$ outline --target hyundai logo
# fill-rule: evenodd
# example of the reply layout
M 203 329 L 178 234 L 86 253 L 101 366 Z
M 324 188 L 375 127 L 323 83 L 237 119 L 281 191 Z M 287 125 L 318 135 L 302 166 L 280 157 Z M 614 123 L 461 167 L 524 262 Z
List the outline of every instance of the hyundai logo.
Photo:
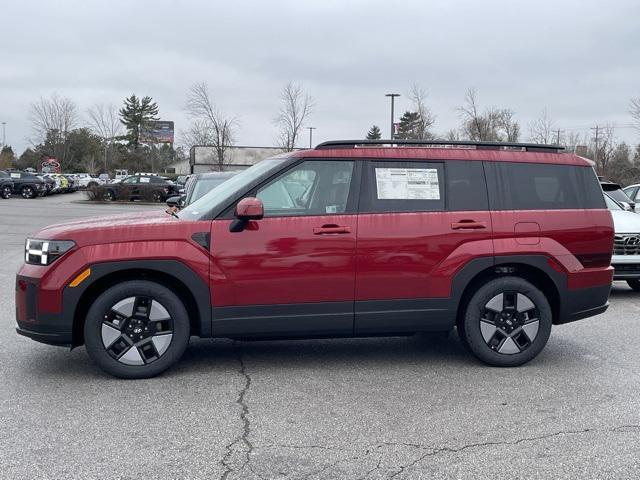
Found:
M 624 245 L 629 246 L 631 246 L 640 245 L 640 237 L 636 236 L 628 236 L 623 239 Z

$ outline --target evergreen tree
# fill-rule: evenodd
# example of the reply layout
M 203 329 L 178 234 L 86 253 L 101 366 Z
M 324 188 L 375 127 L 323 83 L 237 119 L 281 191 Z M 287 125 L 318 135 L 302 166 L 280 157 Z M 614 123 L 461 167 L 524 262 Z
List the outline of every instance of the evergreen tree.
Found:
M 406 111 L 401 118 L 395 138 L 400 139 L 420 139 L 420 116 L 418 112 Z
M 140 132 L 148 122 L 158 120 L 158 107 L 151 97 L 146 96 L 141 99 L 133 94 L 124 100 L 124 107 L 119 110 L 121 122 L 127 130 L 127 134 L 122 138 L 128 142 L 128 146 L 132 147 L 136 150 L 140 145 Z
M 369 131 L 368 132 L 366 138 L 368 140 L 378 140 L 382 138 L 381 132 L 379 127 L 377 125 L 373 125 Z
M 12 168 L 15 162 L 16 158 L 14 153 L 12 147 L 8 145 L 4 145 L 0 153 L 0 169 Z

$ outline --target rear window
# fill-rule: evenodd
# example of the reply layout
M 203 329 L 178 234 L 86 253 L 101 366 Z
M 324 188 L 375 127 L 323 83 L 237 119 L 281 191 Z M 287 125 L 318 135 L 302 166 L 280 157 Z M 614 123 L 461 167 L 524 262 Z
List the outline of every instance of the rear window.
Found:
M 592 168 L 567 165 L 540 164 L 501 162 L 486 162 L 487 180 L 492 209 L 499 210 L 534 210 L 557 209 L 583 209 L 606 208 L 601 188 Z

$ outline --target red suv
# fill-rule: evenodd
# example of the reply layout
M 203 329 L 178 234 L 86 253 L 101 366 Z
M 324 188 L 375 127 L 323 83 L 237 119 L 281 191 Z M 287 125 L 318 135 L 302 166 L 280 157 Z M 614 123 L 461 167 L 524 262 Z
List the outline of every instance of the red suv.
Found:
M 562 324 L 605 312 L 612 279 L 613 224 L 594 170 L 582 159 L 551 146 L 520 144 L 390 141 L 339 141 L 267 159 L 240 173 L 177 213 L 137 214 L 76 221 L 47 227 L 25 242 L 25 263 L 16 277 L 17 333 L 45 343 L 75 347 L 84 343 L 91 358 L 106 371 L 120 377 L 137 378 L 155 376 L 180 359 L 191 335 L 239 339 L 402 335 L 425 331 L 449 331 L 456 325 L 462 342 L 477 358 L 493 366 L 517 366 L 534 358 L 545 346 L 553 324 Z

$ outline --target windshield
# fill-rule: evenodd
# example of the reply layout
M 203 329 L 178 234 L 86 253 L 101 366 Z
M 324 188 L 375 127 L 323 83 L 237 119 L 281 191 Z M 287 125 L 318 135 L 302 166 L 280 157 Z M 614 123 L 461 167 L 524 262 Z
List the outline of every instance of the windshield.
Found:
M 615 190 L 607 191 L 607 195 L 608 195 L 615 200 L 619 202 L 624 202 L 630 204 L 634 202 L 620 189 Z
M 611 210 L 623 210 L 623 208 L 607 194 L 604 194 L 606 204 L 608 209 Z
M 194 189 L 192 195 L 190 199 L 190 203 L 192 203 L 204 196 L 204 195 L 230 178 L 231 177 L 225 176 L 219 176 L 221 177 L 207 178 L 196 180 Z
M 230 178 L 217 187 L 212 190 L 193 203 L 183 209 L 179 213 L 179 218 L 190 220 L 196 220 L 200 219 L 207 214 L 210 210 L 224 202 L 230 197 L 242 190 L 255 179 L 271 170 L 276 168 L 287 160 L 286 158 L 274 158 L 261 161 L 260 162 Z

